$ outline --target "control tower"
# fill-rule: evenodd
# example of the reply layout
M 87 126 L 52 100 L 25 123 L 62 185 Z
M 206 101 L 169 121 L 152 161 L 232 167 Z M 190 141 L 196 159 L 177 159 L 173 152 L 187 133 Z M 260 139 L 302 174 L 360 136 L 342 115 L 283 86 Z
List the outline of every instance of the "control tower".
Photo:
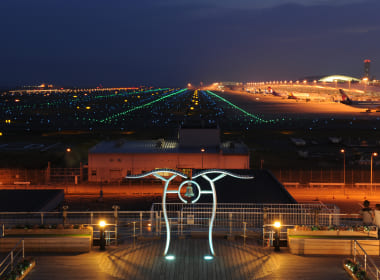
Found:
M 365 59 L 364 62 L 364 78 L 368 78 L 369 80 L 370 70 L 370 62 L 372 62 L 368 59 Z

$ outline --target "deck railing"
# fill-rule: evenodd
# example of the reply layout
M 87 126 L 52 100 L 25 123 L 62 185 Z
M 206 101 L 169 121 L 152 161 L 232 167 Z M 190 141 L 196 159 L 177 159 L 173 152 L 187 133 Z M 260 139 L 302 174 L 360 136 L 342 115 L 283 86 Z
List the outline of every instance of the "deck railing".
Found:
M 13 270 L 15 266 L 19 261 L 19 260 L 24 258 L 25 257 L 24 244 L 24 240 L 20 240 L 15 246 L 9 253 L 2 261 L 0 264 L 0 277 L 4 275 Z
M 243 232 L 242 222 L 246 222 L 246 230 L 251 231 L 255 230 L 261 232 L 264 224 L 272 224 L 276 221 L 290 225 L 319 225 L 323 226 L 340 225 L 353 225 L 362 223 L 359 214 L 339 214 L 339 208 L 330 205 L 310 204 L 227 204 L 219 203 L 214 224 L 214 232 Z M 38 225 L 42 227 L 49 227 L 60 224 L 72 224 L 97 225 L 100 220 L 104 220 L 109 224 L 113 224 L 118 227 L 112 235 L 161 235 L 166 229 L 161 204 L 153 204 L 151 211 L 82 211 L 46 212 L 0 212 L 0 224 L 5 224 L 5 233 L 9 227 L 32 227 Z M 202 204 L 167 204 L 167 211 L 172 233 L 187 234 L 193 232 L 208 232 L 212 209 L 212 204 L 208 203 Z
M 379 280 L 380 278 L 380 271 L 376 264 L 359 243 L 358 241 L 354 240 L 353 253 L 353 259 L 355 264 L 358 264 L 360 268 L 364 270 L 369 278 L 370 279 L 374 279 Z

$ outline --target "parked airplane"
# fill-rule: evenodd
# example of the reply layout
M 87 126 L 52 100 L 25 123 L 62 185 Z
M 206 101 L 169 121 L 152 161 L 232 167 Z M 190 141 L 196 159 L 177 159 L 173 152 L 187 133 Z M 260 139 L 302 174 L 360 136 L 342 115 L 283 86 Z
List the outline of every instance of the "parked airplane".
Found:
M 293 99 L 300 100 L 298 99 L 310 100 L 310 94 L 308 93 L 291 93 L 293 92 L 289 93 L 288 98 L 289 99 Z
M 342 104 L 349 105 L 354 107 L 368 109 L 365 111 L 370 112 L 372 111 L 370 110 L 375 110 L 376 112 L 380 112 L 380 101 L 355 101 L 349 98 L 349 97 L 345 92 L 343 89 L 339 89 L 339 91 L 341 95 L 342 100 L 340 101 Z

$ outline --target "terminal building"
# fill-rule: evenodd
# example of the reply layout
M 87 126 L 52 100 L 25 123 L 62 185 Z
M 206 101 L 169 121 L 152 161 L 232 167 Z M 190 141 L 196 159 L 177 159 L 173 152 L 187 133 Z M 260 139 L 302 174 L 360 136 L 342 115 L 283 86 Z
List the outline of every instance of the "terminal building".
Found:
M 132 175 L 139 174 L 159 168 L 164 168 L 177 170 L 189 175 L 191 174 L 192 169 L 249 169 L 249 151 L 247 146 L 243 143 L 230 141 L 226 142 L 220 142 L 220 128 L 204 128 L 184 127 L 179 130 L 177 139 L 169 140 L 164 139 L 152 140 L 131 141 L 123 140 L 101 142 L 89 150 L 88 159 L 88 180 L 91 182 L 113 182 L 122 180 L 127 175 Z

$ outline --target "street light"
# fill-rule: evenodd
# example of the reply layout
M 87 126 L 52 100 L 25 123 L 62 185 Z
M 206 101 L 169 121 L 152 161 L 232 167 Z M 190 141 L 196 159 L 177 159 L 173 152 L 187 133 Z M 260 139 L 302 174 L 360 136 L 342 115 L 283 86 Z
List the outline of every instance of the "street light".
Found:
M 368 81 L 368 77 L 366 77 L 362 79 L 362 81 L 364 84 L 364 93 L 366 93 L 366 90 Z
M 106 222 L 103 220 L 99 222 L 100 232 L 100 249 L 101 251 L 105 251 L 105 234 L 104 229 L 105 231 Z
M 373 180 L 373 157 L 375 157 L 379 154 L 377 152 L 373 152 L 371 155 L 371 167 L 370 178 L 371 188 L 371 192 L 372 194 Z
M 205 151 L 205 149 L 203 148 L 201 149 L 202 157 L 202 165 L 201 166 L 203 170 L 203 155 Z
M 346 150 L 342 149 L 340 151 L 343 155 L 343 178 L 344 180 L 343 181 L 345 187 L 345 177 L 346 179 L 345 172 L 345 151 Z

